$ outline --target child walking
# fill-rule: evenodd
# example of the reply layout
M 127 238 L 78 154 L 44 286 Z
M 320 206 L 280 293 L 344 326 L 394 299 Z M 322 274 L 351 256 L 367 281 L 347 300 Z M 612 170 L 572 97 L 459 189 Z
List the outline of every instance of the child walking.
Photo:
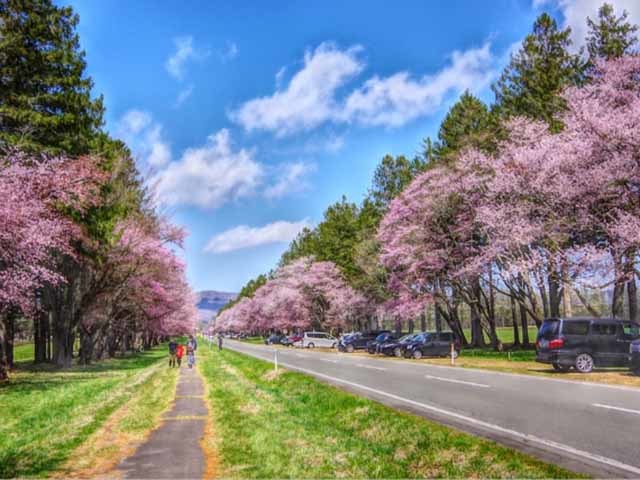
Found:
M 182 357 L 184 356 L 185 350 L 184 346 L 181 344 L 179 344 L 176 349 L 176 353 L 177 365 L 179 368 L 181 365 Z

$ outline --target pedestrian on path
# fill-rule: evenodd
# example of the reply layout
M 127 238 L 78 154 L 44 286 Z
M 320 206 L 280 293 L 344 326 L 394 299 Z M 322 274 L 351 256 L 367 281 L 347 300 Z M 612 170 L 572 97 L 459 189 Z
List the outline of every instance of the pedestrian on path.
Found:
M 168 345 L 170 358 L 169 359 L 169 366 L 171 367 L 175 367 L 176 365 L 176 353 L 178 344 L 172 339 L 171 339 Z
M 221 333 L 219 333 L 217 337 L 218 341 L 218 349 L 221 350 L 222 350 L 223 344 L 223 337 Z
M 195 362 L 195 353 L 197 349 L 197 342 L 193 335 L 190 335 L 188 340 L 186 350 L 187 348 L 187 353 L 188 367 L 191 368 L 194 366 Z
M 185 352 L 185 348 L 184 345 L 180 344 L 179 343 L 176 350 L 177 366 L 179 367 L 181 366 L 182 356 L 183 358 Z

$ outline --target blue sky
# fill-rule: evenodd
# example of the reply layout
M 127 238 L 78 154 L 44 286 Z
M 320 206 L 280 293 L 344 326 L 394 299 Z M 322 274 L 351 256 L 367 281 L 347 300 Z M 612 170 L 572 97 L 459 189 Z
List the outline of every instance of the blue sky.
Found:
M 155 187 L 162 210 L 191 233 L 184 252 L 190 281 L 195 290 L 211 289 L 237 291 L 249 279 L 272 268 L 290 240 L 301 227 L 319 222 L 326 207 L 344 194 L 352 201 L 362 201 L 377 163 L 386 154 L 414 156 L 425 136 L 435 136 L 439 122 L 457 96 L 467 87 L 487 101 L 493 99 L 489 86 L 506 62 L 509 53 L 530 30 L 533 20 L 544 9 L 553 14 L 561 24 L 573 25 L 576 38 L 583 37 L 585 15 L 595 15 L 598 0 L 390 1 L 193 1 L 122 0 L 84 1 L 70 2 L 80 16 L 79 32 L 96 92 L 105 96 L 107 130 L 129 143 L 141 169 Z M 640 12 L 638 0 L 616 0 L 615 7 L 626 8 L 637 23 Z

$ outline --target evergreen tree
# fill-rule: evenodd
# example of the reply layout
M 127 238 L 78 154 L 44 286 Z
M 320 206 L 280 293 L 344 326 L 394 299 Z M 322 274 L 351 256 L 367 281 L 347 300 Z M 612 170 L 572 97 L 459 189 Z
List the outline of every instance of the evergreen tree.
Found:
M 102 124 L 103 108 L 102 98 L 91 99 L 92 79 L 85 74 L 85 55 L 79 46 L 79 39 L 75 30 L 78 23 L 78 17 L 70 7 L 58 7 L 50 0 L 0 0 L 0 145 L 17 147 L 26 150 L 55 153 L 82 154 L 90 151 L 92 142 Z
M 396 156 L 386 155 L 382 160 L 375 170 L 369 194 L 371 198 L 381 209 L 385 209 L 389 202 L 399 194 L 413 179 L 417 174 L 426 168 L 426 162 L 422 159 L 417 157 L 412 160 L 407 159 L 405 156 Z
M 560 130 L 562 125 L 555 116 L 565 109 L 565 102 L 559 95 L 564 88 L 581 82 L 585 67 L 580 55 L 569 53 L 571 28 L 560 30 L 552 17 L 545 13 L 538 17 L 534 24 L 532 33 L 526 37 L 518 53 L 512 56 L 510 62 L 498 80 L 492 87 L 496 97 L 496 109 L 501 115 L 508 116 L 521 115 L 546 122 L 554 132 Z
M 466 91 L 451 108 L 441 124 L 438 134 L 438 140 L 435 146 L 435 154 L 441 159 L 448 161 L 452 155 L 466 147 L 478 148 L 482 150 L 489 151 L 495 149 L 495 136 L 492 127 L 492 116 L 487 106 L 479 99 Z
M 638 37 L 635 35 L 638 30 L 638 26 L 630 24 L 627 20 L 628 15 L 625 10 L 620 17 L 616 17 L 612 4 L 605 3 L 600 8 L 598 12 L 598 17 L 595 21 L 588 17 L 587 22 L 589 28 L 589 32 L 587 38 L 587 48 L 591 65 L 598 59 L 607 59 L 618 58 L 624 55 L 631 53 L 638 41 Z

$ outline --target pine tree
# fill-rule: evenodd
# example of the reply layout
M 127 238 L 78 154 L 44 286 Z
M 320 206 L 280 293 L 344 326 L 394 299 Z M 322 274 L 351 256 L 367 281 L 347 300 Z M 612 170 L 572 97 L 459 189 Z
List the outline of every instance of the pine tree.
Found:
M 598 59 L 607 59 L 618 58 L 624 55 L 631 53 L 638 41 L 638 37 L 634 34 L 638 31 L 638 26 L 630 24 L 627 20 L 628 15 L 625 10 L 620 17 L 616 17 L 612 4 L 605 3 L 600 8 L 598 12 L 598 17 L 595 21 L 588 17 L 587 22 L 589 28 L 589 32 L 587 38 L 587 48 L 589 55 L 590 63 L 594 63 Z
M 466 147 L 478 148 L 482 150 L 492 150 L 495 140 L 491 130 L 492 123 L 491 114 L 487 106 L 467 90 L 451 108 L 441 124 L 438 134 L 438 140 L 435 146 L 435 153 L 441 159 L 447 161 L 457 152 Z
M 15 146 L 25 150 L 55 153 L 63 152 L 74 155 L 90 152 L 92 142 L 103 122 L 103 98 L 91 99 L 92 79 L 85 74 L 85 53 L 80 49 L 78 36 L 75 30 L 79 20 L 70 7 L 57 7 L 50 0 L 0 0 L 0 146 Z
M 545 12 L 535 21 L 532 33 L 526 37 L 520 50 L 515 54 L 497 82 L 492 87 L 496 97 L 496 109 L 501 115 L 508 116 L 519 115 L 545 121 L 554 132 L 561 128 L 561 124 L 556 117 L 558 113 L 565 109 L 565 101 L 558 95 L 564 88 L 581 82 L 585 67 L 580 55 L 570 53 L 569 48 L 571 44 L 570 35 L 571 29 L 559 30 L 556 21 Z

